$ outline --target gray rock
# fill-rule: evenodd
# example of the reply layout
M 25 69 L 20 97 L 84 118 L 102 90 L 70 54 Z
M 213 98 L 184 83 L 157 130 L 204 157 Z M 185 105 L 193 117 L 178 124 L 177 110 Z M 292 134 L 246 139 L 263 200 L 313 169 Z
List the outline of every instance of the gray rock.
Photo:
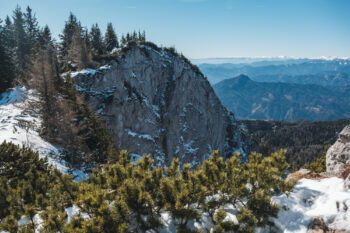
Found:
M 327 173 L 334 175 L 338 175 L 344 168 L 345 163 L 350 160 L 350 125 L 348 125 L 340 132 L 338 140 L 331 146 L 327 152 L 326 157 L 326 161 Z
M 349 189 L 350 189 L 350 175 L 348 175 L 345 179 L 345 187 Z
M 107 126 L 113 133 L 115 144 L 133 153 L 136 158 L 144 153 L 150 153 L 159 165 L 169 165 L 174 157 L 180 158 L 181 163 L 189 163 L 193 166 L 197 165 L 210 156 L 212 150 L 219 150 L 222 156 L 227 157 L 238 151 L 246 155 L 253 150 L 257 150 L 256 144 L 246 135 L 242 132 L 233 115 L 223 107 L 206 78 L 192 65 L 185 59 L 168 50 L 161 49 L 144 44 L 140 45 L 133 43 L 124 48 L 117 62 L 113 62 L 107 69 L 100 69 L 94 74 L 80 73 L 75 75 L 75 82 L 78 90 L 85 94 L 86 99 L 92 107 L 106 122 Z

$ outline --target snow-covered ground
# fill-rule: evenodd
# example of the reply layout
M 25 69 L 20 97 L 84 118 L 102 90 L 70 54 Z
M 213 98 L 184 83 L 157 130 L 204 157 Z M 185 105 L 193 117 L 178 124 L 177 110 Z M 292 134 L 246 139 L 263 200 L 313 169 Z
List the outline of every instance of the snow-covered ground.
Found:
M 319 180 L 303 179 L 298 181 L 292 192 L 287 195 L 285 194 L 273 197 L 273 201 L 279 204 L 281 208 L 277 218 L 273 219 L 277 229 L 272 229 L 276 232 L 281 233 L 306 233 L 308 226 L 313 218 L 322 217 L 329 228 L 340 230 L 350 231 L 350 190 L 345 188 L 344 184 L 344 180 L 336 177 Z M 211 229 L 213 224 L 205 212 L 198 222 L 190 222 L 189 225 L 192 229 Z M 173 220 L 167 212 L 163 212 L 162 219 L 165 226 L 160 232 L 165 233 L 176 232 Z M 226 221 L 232 221 L 238 223 L 236 216 L 237 210 L 232 205 L 228 205 L 224 208 L 227 213 Z M 268 233 L 272 230 L 268 228 L 264 229 L 256 229 L 256 233 Z
M 335 177 L 318 180 L 303 179 L 299 180 L 291 193 L 273 197 L 273 201 L 281 205 L 281 209 L 277 219 L 273 219 L 278 228 L 277 232 L 290 233 L 306 233 L 309 224 L 312 218 L 318 217 L 322 217 L 328 226 L 335 229 L 342 229 L 350 231 L 350 190 L 344 187 L 344 180 Z M 39 102 L 35 91 L 19 86 L 5 93 L 0 96 L 0 144 L 4 141 L 10 142 L 22 146 L 26 146 L 38 151 L 41 157 L 47 157 L 50 164 L 56 167 L 64 173 L 68 173 L 68 167 L 64 161 L 59 160 L 60 149 L 46 141 L 38 133 L 41 123 L 41 118 L 31 105 Z M 174 220 L 170 217 L 168 213 L 164 212 L 161 217 L 166 227 L 160 230 L 160 232 L 175 232 Z M 205 212 L 199 221 L 189 223 L 194 228 L 203 228 L 210 229 L 212 224 Z M 228 213 L 228 219 L 237 222 L 235 215 L 237 211 L 232 207 L 230 208 L 225 208 Z M 87 178 L 87 175 L 81 171 L 75 170 L 74 172 L 77 177 L 77 181 Z M 80 211 L 75 207 L 67 210 L 70 217 Z M 269 230 L 260 230 L 256 232 L 269 232 Z
M 38 103 L 38 96 L 34 90 L 28 90 L 24 87 L 18 85 L 17 87 L 7 92 L 0 95 L 0 143 L 5 141 L 14 143 L 16 145 L 28 147 L 39 153 L 40 157 L 47 157 L 49 163 L 64 173 L 68 173 L 68 168 L 67 164 L 59 159 L 60 152 L 60 148 L 57 147 L 44 140 L 39 134 L 39 130 L 42 122 L 40 117 L 33 106 Z M 77 182 L 89 176 L 80 170 L 74 170 L 73 174 Z
M 280 228 L 279 232 L 290 233 L 307 233 L 307 228 L 312 218 L 319 217 L 323 218 L 328 227 L 334 229 L 350 231 L 350 190 L 345 188 L 343 179 L 333 177 L 319 180 L 303 179 L 299 180 L 294 189 L 288 196 L 284 194 L 273 198 L 276 203 L 280 204 L 281 208 L 277 219 L 274 220 L 276 226 Z

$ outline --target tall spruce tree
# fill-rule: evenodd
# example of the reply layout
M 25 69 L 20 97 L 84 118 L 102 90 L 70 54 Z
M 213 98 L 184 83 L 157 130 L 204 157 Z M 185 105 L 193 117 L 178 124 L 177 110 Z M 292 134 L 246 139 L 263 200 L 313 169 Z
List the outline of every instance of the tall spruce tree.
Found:
M 107 51 L 109 52 L 114 48 L 118 48 L 119 46 L 118 39 L 114 29 L 112 23 L 108 23 L 107 28 L 107 30 L 105 36 L 105 42 Z
M 145 31 L 141 32 L 140 30 L 138 33 L 138 40 L 142 41 L 146 41 L 146 38 Z
M 123 46 L 126 42 L 126 39 L 124 35 L 122 35 L 121 39 L 121 43 Z
M 51 33 L 50 29 L 47 24 L 43 29 L 40 30 L 38 38 L 39 46 L 40 44 L 41 48 L 46 48 L 47 45 L 51 45 L 53 44 L 52 41 Z
M 26 32 L 28 39 L 29 44 L 30 42 L 31 52 L 32 53 L 34 53 L 35 47 L 38 45 L 39 41 L 39 34 L 40 30 L 38 24 L 37 18 L 36 18 L 35 14 L 32 13 L 32 9 L 28 6 L 26 9 L 26 13 L 24 13 L 25 27 Z
M 71 12 L 69 16 L 67 21 L 65 23 L 64 29 L 62 34 L 60 36 L 61 41 L 60 50 L 61 54 L 63 57 L 64 60 L 68 53 L 68 51 L 72 42 L 72 39 L 77 27 L 81 27 L 81 25 L 79 21 L 77 19 L 75 15 Z
M 132 40 L 132 37 L 129 32 L 126 34 L 126 40 L 127 42 Z
M 136 31 L 134 29 L 132 36 L 132 40 L 137 40 L 138 39 L 138 35 Z
M 56 52 L 56 48 L 54 46 L 51 41 L 47 41 L 46 44 L 39 49 L 35 56 L 31 70 L 33 80 L 35 80 L 35 87 L 38 91 L 40 96 L 41 104 L 41 112 L 43 120 L 42 128 L 42 132 L 47 138 L 52 140 L 56 136 L 55 132 L 57 128 L 57 108 L 58 104 L 57 93 L 58 95 L 55 85 L 58 81 L 59 77 Z
M 13 70 L 13 66 L 12 61 L 7 48 L 5 46 L 5 42 L 6 38 L 5 36 L 4 29 L 2 26 L 2 22 L 0 19 L 0 94 L 8 88 L 11 87 L 14 76 Z
M 13 24 L 10 17 L 8 16 L 6 16 L 3 28 L 3 37 L 4 39 L 2 44 L 9 50 L 13 50 L 15 46 L 14 35 L 14 31 Z
M 26 69 L 27 69 L 29 65 L 29 61 L 28 56 L 30 52 L 30 44 L 29 46 L 27 35 L 25 31 L 25 22 L 23 14 L 20 7 L 18 6 L 17 6 L 13 13 L 13 24 L 14 34 L 15 50 L 14 48 L 15 55 L 15 59 L 16 73 L 17 77 L 21 79 L 25 79 L 26 73 Z
M 72 63 L 73 67 L 75 66 L 79 69 L 87 68 L 88 66 L 91 62 L 91 57 L 88 48 L 87 36 L 85 35 L 83 30 L 81 26 L 77 26 L 79 27 L 76 27 L 72 37 L 67 56 L 68 60 Z
M 97 23 L 93 25 L 92 25 L 90 33 L 90 39 L 91 49 L 94 54 L 101 55 L 104 53 L 105 47 L 101 31 Z

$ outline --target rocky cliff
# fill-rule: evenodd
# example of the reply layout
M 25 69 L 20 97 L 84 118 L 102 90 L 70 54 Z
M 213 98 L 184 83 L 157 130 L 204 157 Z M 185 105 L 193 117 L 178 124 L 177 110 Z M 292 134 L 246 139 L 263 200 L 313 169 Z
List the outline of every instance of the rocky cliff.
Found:
M 77 89 L 85 95 L 86 99 L 93 108 L 106 122 L 108 128 L 112 131 L 116 145 L 131 152 L 135 159 L 144 153 L 148 153 L 152 155 L 159 165 L 168 165 L 174 157 L 180 158 L 181 163 L 190 163 L 194 166 L 210 156 L 211 150 L 219 150 L 222 156 L 227 157 L 237 150 L 245 155 L 256 148 L 255 144 L 240 129 L 233 115 L 224 108 L 207 80 L 196 67 L 191 64 L 188 60 L 169 49 L 162 49 L 152 44 L 146 43 L 141 44 L 129 43 L 127 46 L 117 52 L 116 60 L 97 70 L 87 70 L 73 74 Z
M 327 152 L 326 157 L 326 161 L 327 173 L 328 173 L 332 175 L 337 175 L 345 179 L 345 185 L 349 187 L 350 189 L 350 125 L 348 125 L 340 132 L 338 140 L 331 146 Z

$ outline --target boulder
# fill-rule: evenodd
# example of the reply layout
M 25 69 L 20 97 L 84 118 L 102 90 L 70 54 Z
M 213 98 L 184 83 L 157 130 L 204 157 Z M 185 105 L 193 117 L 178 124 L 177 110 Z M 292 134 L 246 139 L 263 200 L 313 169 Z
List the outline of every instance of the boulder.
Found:
M 327 173 L 333 175 L 338 175 L 344 170 L 344 166 L 349 160 L 350 162 L 350 125 L 348 125 L 340 132 L 338 140 L 331 146 L 327 152 L 326 157 L 326 161 Z
M 329 230 L 327 226 L 322 218 L 315 218 L 313 219 L 312 219 L 308 227 L 308 229 L 307 233 L 323 233 L 330 232 L 327 230 Z
M 348 231 L 333 229 L 329 228 L 326 224 L 322 218 L 313 218 L 310 223 L 308 227 L 307 233 L 349 233 Z

